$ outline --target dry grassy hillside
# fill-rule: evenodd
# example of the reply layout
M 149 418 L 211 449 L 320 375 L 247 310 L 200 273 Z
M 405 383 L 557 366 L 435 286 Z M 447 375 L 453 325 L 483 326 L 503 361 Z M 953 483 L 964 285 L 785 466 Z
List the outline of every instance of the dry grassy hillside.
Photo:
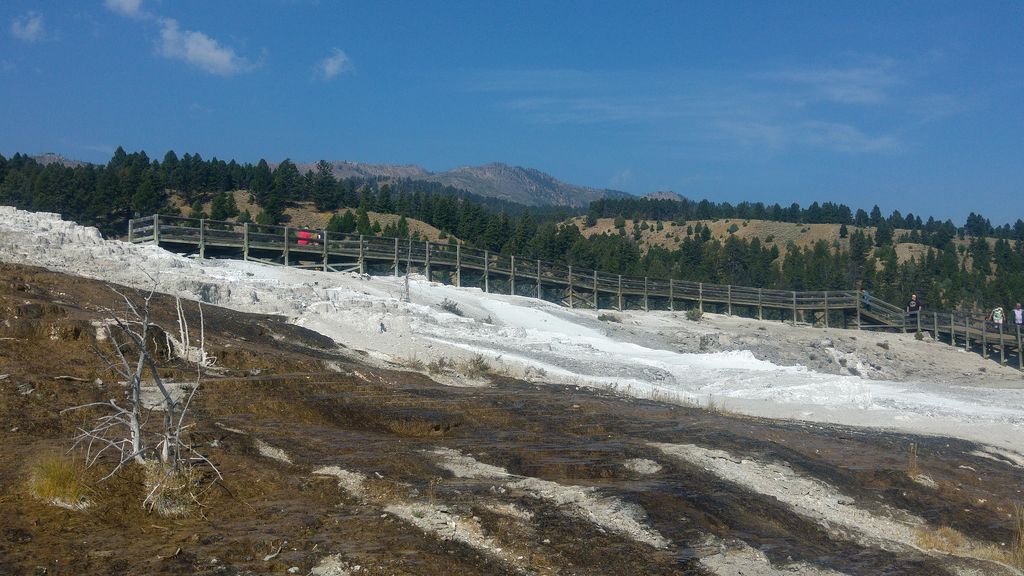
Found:
M 325 228 L 331 217 L 336 212 L 318 212 L 312 203 L 306 202 L 285 209 L 285 215 L 289 217 L 288 226 L 303 227 L 317 229 Z M 410 233 L 419 232 L 419 238 L 435 241 L 441 239 L 441 231 L 433 226 L 417 219 L 406 218 Z M 263 208 L 257 203 L 249 204 L 249 191 L 239 190 L 232 193 L 239 210 L 248 210 L 254 218 Z M 389 224 L 396 224 L 399 219 L 399 215 L 379 213 L 370 211 L 368 214 L 371 224 L 378 221 L 382 229 Z M 179 208 L 184 216 L 190 216 L 191 208 L 179 196 L 174 196 L 171 203 Z M 203 210 L 208 214 L 211 209 L 211 202 L 203 203 Z M 344 208 L 336 211 L 339 216 L 352 209 Z
M 659 231 L 656 220 L 639 221 L 641 227 L 646 222 L 648 228 L 641 231 L 640 245 L 645 250 L 652 246 L 660 246 L 670 249 L 676 249 L 686 237 L 688 226 L 706 225 L 710 230 L 713 238 L 723 242 L 730 234 L 745 240 L 756 238 L 768 246 L 777 246 L 783 256 L 790 242 L 805 249 L 821 239 L 845 249 L 849 247 L 849 240 L 840 238 L 840 224 L 803 224 L 761 220 L 717 219 L 712 220 L 693 220 L 680 224 L 670 221 L 661 221 L 663 229 Z M 585 237 L 603 234 L 617 234 L 613 218 L 600 218 L 593 227 L 586 227 L 584 217 L 577 217 L 568 222 L 577 226 Z M 927 253 L 928 245 L 904 242 L 896 244 L 896 251 L 900 262 L 922 257 Z M 874 237 L 875 227 L 847 226 L 850 234 L 859 229 Z M 627 219 L 625 229 L 627 235 L 632 235 L 633 223 Z M 893 236 L 897 238 L 910 231 L 896 228 Z M 955 243 L 962 244 L 967 242 L 956 239 Z M 737 226 L 731 234 L 729 228 Z

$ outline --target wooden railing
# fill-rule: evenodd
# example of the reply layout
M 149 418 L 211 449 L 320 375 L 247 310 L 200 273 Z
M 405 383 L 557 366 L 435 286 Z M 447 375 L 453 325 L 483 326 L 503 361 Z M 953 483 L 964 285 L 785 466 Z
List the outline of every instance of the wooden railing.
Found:
M 932 311 L 911 315 L 890 303 L 853 290 L 825 291 L 792 291 L 655 278 L 632 277 L 541 260 L 501 254 L 457 244 L 339 233 L 282 226 L 237 223 L 158 215 L 129 221 L 129 242 L 195 246 L 201 258 L 212 250 L 222 253 L 240 250 L 243 259 L 296 267 L 366 273 L 369 265 L 384 263 L 397 275 L 402 266 L 418 266 L 430 280 L 438 277 L 462 287 L 465 273 L 478 275 L 477 284 L 488 293 L 494 288 L 516 294 L 555 301 L 570 307 L 601 308 L 602 302 L 615 309 L 663 307 L 675 311 L 677 302 L 688 302 L 703 312 L 705 305 L 716 305 L 731 315 L 736 307 L 755 312 L 761 320 L 766 310 L 774 310 L 779 318 L 788 317 L 797 322 L 810 311 L 813 321 L 829 326 L 833 317 L 853 321 L 858 328 L 930 332 L 935 338 L 978 351 L 986 357 L 998 352 L 1000 362 L 1006 363 L 1009 352 L 1016 351 L 1018 367 L 1023 370 L 1021 327 L 1011 330 L 987 321 L 978 315 Z

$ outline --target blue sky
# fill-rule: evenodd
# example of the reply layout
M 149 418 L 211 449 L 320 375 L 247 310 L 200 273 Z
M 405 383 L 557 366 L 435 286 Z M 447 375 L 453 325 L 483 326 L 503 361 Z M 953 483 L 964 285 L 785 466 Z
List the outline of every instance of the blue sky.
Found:
M 0 8 L 0 154 L 51 152 L 104 163 L 118 145 L 159 158 L 169 149 L 240 161 L 341 159 L 380 163 L 414 163 L 435 171 L 496 161 L 540 169 L 568 182 L 637 193 L 669 189 L 693 198 L 807 204 L 824 200 L 962 221 L 973 210 L 1001 224 L 1024 216 L 1024 2 L 476 2 L 348 2 L 285 0 L 212 1 L 122 0 L 60 2 L 6 0 Z

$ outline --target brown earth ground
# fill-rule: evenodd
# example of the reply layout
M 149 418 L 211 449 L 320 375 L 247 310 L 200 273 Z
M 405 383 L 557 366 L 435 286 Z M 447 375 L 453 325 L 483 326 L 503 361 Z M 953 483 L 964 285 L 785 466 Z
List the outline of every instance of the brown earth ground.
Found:
M 708 534 L 726 542 L 741 539 L 778 564 L 798 562 L 853 574 L 944 574 L 951 557 L 925 550 L 881 548 L 843 539 L 771 497 L 760 496 L 696 466 L 666 459 L 651 443 L 695 444 L 728 451 L 737 457 L 786 462 L 794 471 L 833 485 L 864 508 L 879 514 L 894 506 L 925 518 L 920 545 L 929 549 L 938 534 L 959 534 L 1007 551 L 1014 543 L 1013 505 L 1021 500 L 1024 472 L 1006 462 L 970 454 L 979 447 L 965 441 L 736 416 L 725 412 L 635 400 L 572 387 L 530 384 L 494 375 L 487 387 L 445 387 L 408 368 L 376 369 L 322 336 L 270 317 L 204 307 L 207 349 L 219 362 L 204 378 L 192 409 L 191 441 L 218 466 L 225 479 L 207 484 L 188 516 L 166 519 L 144 509 L 141 473 L 131 465 L 104 482 L 94 482 L 110 468 L 109 460 L 83 472 L 92 506 L 77 512 L 34 499 L 27 480 L 38 462 L 67 452 L 77 431 L 99 413 L 61 409 L 124 396 L 124 388 L 98 358 L 95 322 L 123 306 L 105 284 L 18 265 L 0 267 L 0 574 L 286 574 L 308 574 L 330 556 L 341 574 L 708 574 L 699 559 L 710 554 Z M 519 476 L 590 488 L 646 509 L 646 522 L 672 543 L 659 550 L 571 512 L 571 508 L 487 478 L 457 478 L 425 455 L 438 448 L 454 449 Z M 404 503 L 440 511 L 456 526 L 473 525 L 500 550 L 470 546 L 448 532 L 426 533 L 385 508 Z M 322 466 L 336 466 L 366 476 L 362 497 L 341 489 L 336 479 L 312 473 Z M 151 307 L 156 325 L 176 328 L 173 299 L 158 296 Z M 195 368 L 171 361 L 161 371 L 175 381 L 195 380 Z M 660 462 L 662 470 L 643 475 L 622 464 L 636 457 Z M 990 574 L 992 566 L 967 560 L 962 573 Z M 909 472 L 928 476 L 931 486 L 912 479 Z M 190 325 L 200 325 L 195 310 L 188 305 Z

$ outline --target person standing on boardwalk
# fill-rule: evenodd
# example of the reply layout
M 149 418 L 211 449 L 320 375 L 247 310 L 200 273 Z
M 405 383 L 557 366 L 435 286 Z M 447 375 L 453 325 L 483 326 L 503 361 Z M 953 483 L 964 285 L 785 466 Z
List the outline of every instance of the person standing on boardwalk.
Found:
M 1004 318 L 1004 312 L 1002 307 L 998 306 L 991 311 L 989 318 L 992 321 L 993 325 L 997 327 L 1003 324 Z
M 906 308 L 906 312 L 911 315 L 915 317 L 919 314 L 923 307 L 916 294 L 916 293 L 911 295 L 911 297 L 907 304 Z

